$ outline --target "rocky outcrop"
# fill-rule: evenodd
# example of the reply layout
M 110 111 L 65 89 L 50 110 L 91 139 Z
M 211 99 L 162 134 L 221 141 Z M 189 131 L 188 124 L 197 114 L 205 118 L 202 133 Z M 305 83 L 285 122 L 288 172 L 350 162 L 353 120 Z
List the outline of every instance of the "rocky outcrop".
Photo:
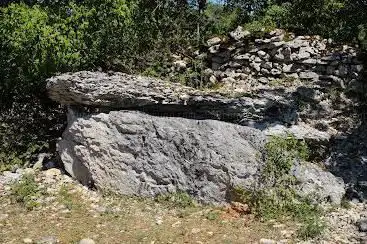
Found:
M 276 126 L 277 122 L 286 125 L 285 118 L 292 113 L 292 104 L 280 96 L 264 92 L 261 97 L 241 97 L 235 98 L 196 90 L 176 84 L 169 84 L 160 80 L 143 77 L 128 76 L 120 73 L 105 74 L 97 72 L 81 72 L 52 77 L 48 83 L 50 97 L 59 102 L 69 106 L 68 125 L 58 146 L 59 153 L 67 171 L 84 184 L 94 184 L 98 189 L 130 195 L 149 196 L 184 190 L 202 202 L 211 203 L 221 203 L 226 201 L 233 186 L 248 189 L 261 185 L 259 178 L 264 162 L 264 146 L 268 135 L 296 131 L 298 138 L 320 142 L 328 140 L 327 134 L 301 124 L 289 128 Z M 318 195 L 317 201 L 328 200 L 339 204 L 344 193 L 344 183 L 315 165 L 302 164 L 301 170 L 296 170 L 294 175 L 299 178 L 299 193 Z M 296 113 L 292 121 L 297 121 Z M 312 182 L 313 176 L 318 178 Z

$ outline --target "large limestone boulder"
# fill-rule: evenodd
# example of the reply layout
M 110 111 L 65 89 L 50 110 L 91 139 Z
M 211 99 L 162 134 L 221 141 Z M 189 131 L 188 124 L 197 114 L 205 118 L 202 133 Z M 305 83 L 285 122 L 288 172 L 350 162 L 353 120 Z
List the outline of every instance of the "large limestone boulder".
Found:
M 182 191 L 188 192 L 202 202 L 214 203 L 223 202 L 234 185 L 248 189 L 257 181 L 262 163 L 261 151 L 266 137 L 258 130 L 246 127 L 213 120 L 193 120 L 176 117 L 157 117 L 134 111 L 115 111 L 93 115 L 81 116 L 74 111 L 69 111 L 69 125 L 58 145 L 58 149 L 66 169 L 71 175 L 85 184 L 93 183 L 98 189 L 115 192 L 126 195 L 152 196 L 169 192 Z

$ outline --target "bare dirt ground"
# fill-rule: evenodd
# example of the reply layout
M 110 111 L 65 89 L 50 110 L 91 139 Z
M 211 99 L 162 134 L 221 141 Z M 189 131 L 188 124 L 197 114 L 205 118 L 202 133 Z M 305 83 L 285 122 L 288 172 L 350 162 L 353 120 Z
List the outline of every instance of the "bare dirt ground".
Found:
M 204 206 L 193 204 L 190 200 L 178 196 L 162 199 L 145 199 L 107 195 L 103 196 L 80 185 L 56 169 L 52 169 L 44 172 L 35 173 L 34 182 L 27 182 L 19 187 L 16 191 L 14 185 L 8 185 L 0 183 L 0 243 L 78 243 L 81 239 L 90 238 L 96 243 L 108 244 L 133 243 L 147 243 L 152 244 L 167 243 L 297 243 L 302 241 L 296 239 L 297 224 L 289 221 L 278 222 L 274 220 L 263 222 L 249 213 L 245 205 L 230 205 L 226 207 Z M 324 240 L 312 240 L 305 243 L 358 243 L 357 239 L 349 239 L 343 235 L 344 222 L 334 213 L 333 218 L 343 227 L 328 230 L 330 235 Z M 339 240 L 329 236 L 336 231 Z M 350 224 L 347 233 L 355 231 Z M 340 216 L 345 219 L 346 214 Z M 34 183 L 34 187 L 29 187 Z

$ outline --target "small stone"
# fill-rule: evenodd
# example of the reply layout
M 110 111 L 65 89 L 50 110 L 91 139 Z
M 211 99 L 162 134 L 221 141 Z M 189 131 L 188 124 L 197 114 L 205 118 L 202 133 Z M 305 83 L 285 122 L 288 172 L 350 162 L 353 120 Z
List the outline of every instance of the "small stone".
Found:
M 312 79 L 314 80 L 319 78 L 319 75 L 317 73 L 313 72 L 300 72 L 299 77 L 301 79 Z
M 239 213 L 249 213 L 250 211 L 249 205 L 238 202 L 232 202 L 231 205 L 232 209 Z
M 284 39 L 284 35 L 278 35 L 280 36 L 275 36 L 271 38 L 271 41 L 274 42 L 279 42 L 283 40 Z
M 304 60 L 300 63 L 305 64 L 313 65 L 317 63 L 317 60 L 315 59 L 310 58 L 311 59 L 309 59 Z
M 275 60 L 279 61 L 283 61 L 285 58 L 283 54 L 281 53 L 277 53 L 274 57 Z
M 264 68 L 262 68 L 260 72 L 265 75 L 269 75 L 270 73 L 270 71 Z
M 259 52 L 257 53 L 260 58 L 261 56 L 261 58 L 266 56 L 268 54 L 264 51 L 260 50 L 261 51 L 257 51 Z
M 281 74 L 281 71 L 280 71 L 276 69 L 273 69 L 270 71 L 273 76 L 277 76 Z
M 260 239 L 260 244 L 276 244 L 276 241 L 269 239 Z
M 48 178 L 55 178 L 61 175 L 62 175 L 61 170 L 55 168 L 51 168 L 53 169 L 50 169 L 44 172 L 45 177 Z
M 159 219 L 156 220 L 156 224 L 159 225 L 161 225 L 163 222 L 163 220 L 159 218 Z
M 257 72 L 260 72 L 261 68 L 261 64 L 259 63 L 250 63 L 250 66 L 254 68 Z
M 217 79 L 213 74 L 211 77 L 210 75 L 209 81 L 212 85 L 216 84 L 218 80 Z
M 210 46 L 210 48 L 208 49 L 211 54 L 217 54 L 218 53 L 220 48 L 220 44 L 215 45 Z M 212 58 L 212 61 L 214 61 L 214 58 Z
M 43 164 L 46 158 L 51 156 L 49 155 L 51 154 L 44 153 L 40 153 L 38 156 L 37 162 L 33 165 L 33 169 L 36 170 L 41 170 L 43 168 Z
M 249 36 L 252 34 L 249 31 L 245 30 L 244 30 L 242 26 L 238 26 L 234 31 L 230 32 L 230 34 L 229 34 L 234 40 L 239 41 L 244 38 Z
M 258 57 L 255 57 L 254 61 L 257 63 L 261 63 L 262 61 L 262 59 Z
M 83 239 L 78 243 L 81 244 L 95 244 L 95 241 L 91 239 Z
M 191 231 L 192 234 L 196 234 L 200 232 L 201 232 L 201 230 L 197 228 L 193 228 Z
M 302 52 L 300 51 L 298 55 L 295 56 L 295 59 L 302 60 L 307 59 L 311 57 L 310 53 L 303 51 Z
M 24 240 L 23 238 L 23 243 L 33 243 L 33 240 L 29 238 L 25 238 Z
M 0 214 L 0 221 L 6 220 L 9 216 L 8 214 Z
M 283 64 L 283 65 L 282 69 L 284 73 L 292 73 L 293 69 L 293 64 L 288 64 L 290 65 L 286 64 Z
M 367 232 L 367 218 L 365 219 L 360 220 L 357 224 L 360 232 Z
M 221 38 L 217 37 L 213 37 L 215 38 L 212 38 L 208 40 L 207 41 L 207 45 L 209 46 L 213 46 L 221 43 L 222 42 Z
M 358 73 L 362 71 L 363 69 L 363 65 L 351 65 L 351 69 L 353 72 L 357 72 Z
M 238 55 L 234 57 L 234 60 L 249 60 L 250 58 L 250 54 L 246 54 L 248 53 L 244 54 Z
M 261 67 L 266 69 L 270 69 L 268 70 L 272 69 L 273 66 L 271 62 L 266 62 L 262 64 Z
M 278 48 L 284 45 L 286 43 L 283 41 L 277 41 L 275 42 L 274 42 L 269 45 L 271 49 L 272 48 Z
M 280 36 L 284 34 L 284 30 L 280 29 L 276 29 L 274 30 L 270 32 L 269 31 L 269 35 L 273 37 L 276 36 Z
M 39 244 L 55 244 L 59 243 L 59 241 L 56 237 L 52 236 L 46 236 L 48 237 L 44 237 L 37 241 L 36 243 Z
M 265 77 L 260 77 L 258 80 L 259 83 L 264 84 L 268 84 L 269 82 L 269 80 Z
M 183 60 L 178 60 L 173 63 L 173 64 L 176 70 L 178 71 L 185 70 L 187 67 L 187 63 Z

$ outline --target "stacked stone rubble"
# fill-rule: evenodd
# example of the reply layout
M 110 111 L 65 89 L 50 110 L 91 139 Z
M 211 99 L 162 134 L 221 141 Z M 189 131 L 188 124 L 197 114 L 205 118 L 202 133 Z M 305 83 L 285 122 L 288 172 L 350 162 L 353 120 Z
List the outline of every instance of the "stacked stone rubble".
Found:
M 358 59 L 358 53 L 356 48 L 351 46 L 345 45 L 340 46 L 333 44 L 331 40 L 323 39 L 319 36 L 295 36 L 282 30 L 278 29 L 266 34 L 264 38 L 260 39 L 252 39 L 251 34 L 240 26 L 236 30 L 230 33 L 228 38 L 222 38 L 216 37 L 212 38 L 207 41 L 208 48 L 206 53 L 197 55 L 197 58 L 201 59 L 205 58 L 207 68 L 203 73 L 207 82 L 214 83 L 219 83 L 236 87 L 237 91 L 245 91 L 260 85 L 266 85 L 275 80 L 282 79 L 308 81 L 313 81 L 322 80 L 340 83 L 344 86 L 355 83 L 360 78 L 363 68 L 362 62 Z M 180 71 L 184 70 L 182 61 L 175 61 L 177 67 L 181 67 Z

